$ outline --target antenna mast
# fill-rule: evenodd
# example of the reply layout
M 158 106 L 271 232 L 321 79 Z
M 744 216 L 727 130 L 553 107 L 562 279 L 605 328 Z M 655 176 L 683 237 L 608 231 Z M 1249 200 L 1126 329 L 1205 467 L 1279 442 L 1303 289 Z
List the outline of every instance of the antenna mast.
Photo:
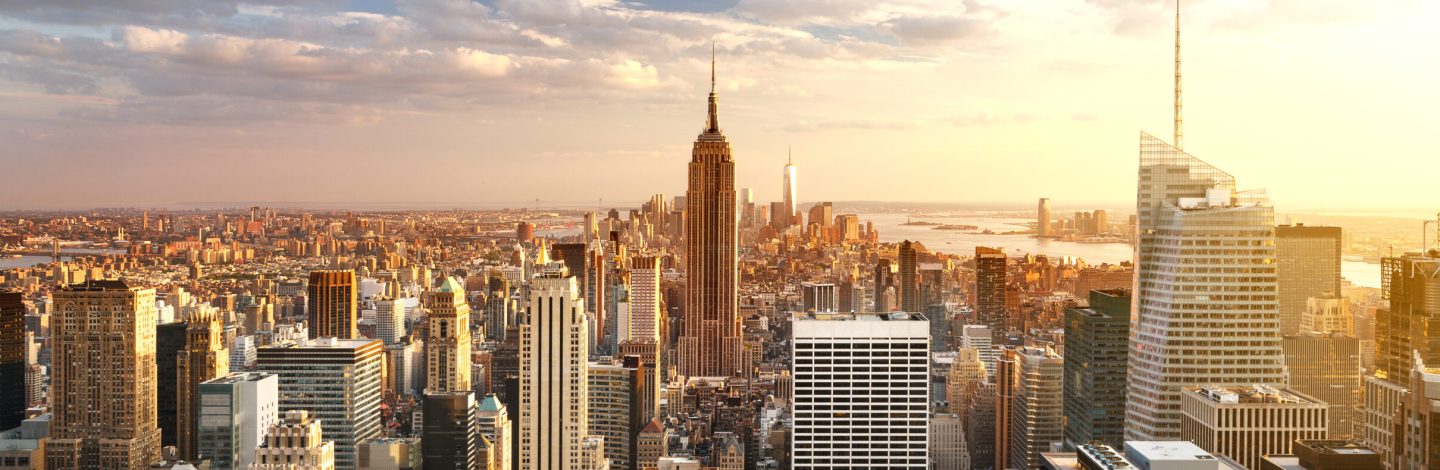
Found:
M 1174 146 L 1183 151 L 1183 115 L 1181 61 L 1180 0 L 1176 0 L 1175 39 L 1174 90 Z

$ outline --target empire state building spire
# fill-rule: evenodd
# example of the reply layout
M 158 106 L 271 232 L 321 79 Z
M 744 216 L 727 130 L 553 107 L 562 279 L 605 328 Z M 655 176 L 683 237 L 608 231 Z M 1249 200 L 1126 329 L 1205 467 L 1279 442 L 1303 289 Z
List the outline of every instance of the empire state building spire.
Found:
M 716 80 L 715 67 L 716 63 L 715 54 L 715 46 L 712 41 L 711 87 L 708 99 L 708 109 L 706 129 L 703 133 L 710 134 L 716 134 L 720 133 L 718 122 L 718 104 L 716 92 Z

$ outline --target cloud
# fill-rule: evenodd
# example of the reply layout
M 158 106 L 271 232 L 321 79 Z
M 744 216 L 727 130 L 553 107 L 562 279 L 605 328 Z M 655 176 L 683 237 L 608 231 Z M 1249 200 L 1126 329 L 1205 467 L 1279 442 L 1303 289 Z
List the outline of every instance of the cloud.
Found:
M 790 132 L 817 132 L 835 130 L 906 130 L 919 128 L 921 124 L 912 120 L 896 120 L 861 118 L 857 119 L 847 119 L 812 121 L 798 121 L 782 128 Z
M 908 16 L 891 19 L 884 23 L 885 27 L 903 42 L 909 44 L 941 43 L 981 36 L 989 32 L 988 21 L 980 18 L 944 15 L 933 15 L 931 16 Z

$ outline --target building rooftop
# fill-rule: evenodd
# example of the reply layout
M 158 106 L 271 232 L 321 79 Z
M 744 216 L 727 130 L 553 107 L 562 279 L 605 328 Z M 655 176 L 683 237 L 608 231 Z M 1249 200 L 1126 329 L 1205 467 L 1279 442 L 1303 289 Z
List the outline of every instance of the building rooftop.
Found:
M 879 313 L 843 313 L 821 312 L 798 312 L 794 314 L 794 319 L 798 321 L 928 321 L 922 314 L 901 312 Z
M 268 377 L 276 376 L 273 374 L 262 372 L 235 372 L 223 377 L 216 378 L 203 383 L 208 384 L 233 384 L 237 383 L 262 380 Z
M 1319 403 L 1315 400 L 1293 392 L 1265 385 L 1253 385 L 1251 386 L 1221 386 L 1189 387 L 1185 388 L 1184 393 L 1193 393 L 1212 402 L 1223 404 L 1308 404 Z

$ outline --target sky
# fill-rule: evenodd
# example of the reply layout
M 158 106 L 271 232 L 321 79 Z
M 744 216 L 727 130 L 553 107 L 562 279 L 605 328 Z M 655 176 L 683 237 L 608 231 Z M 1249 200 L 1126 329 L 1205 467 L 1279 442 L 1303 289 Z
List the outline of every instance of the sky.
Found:
M 1047 196 L 1057 204 L 1133 205 L 1140 131 L 1171 139 L 1175 3 L 1164 0 L 268 0 L 241 3 L 224 0 L 0 0 L 0 209 L 111 207 L 225 201 L 438 203 L 637 202 L 655 193 L 683 194 L 690 146 L 703 125 L 712 43 L 716 52 L 721 125 L 734 147 L 738 186 L 752 188 L 760 201 L 777 200 L 788 150 L 799 167 L 801 201 L 1019 202 Z M 1440 2 L 1424 0 L 1184 0 L 1185 150 L 1235 175 L 1241 188 L 1267 188 L 1278 209 L 1426 207 L 1434 201 L 1433 177 L 1440 158 L 1430 141 L 1440 119 L 1440 64 L 1433 49 L 1440 41 Z

